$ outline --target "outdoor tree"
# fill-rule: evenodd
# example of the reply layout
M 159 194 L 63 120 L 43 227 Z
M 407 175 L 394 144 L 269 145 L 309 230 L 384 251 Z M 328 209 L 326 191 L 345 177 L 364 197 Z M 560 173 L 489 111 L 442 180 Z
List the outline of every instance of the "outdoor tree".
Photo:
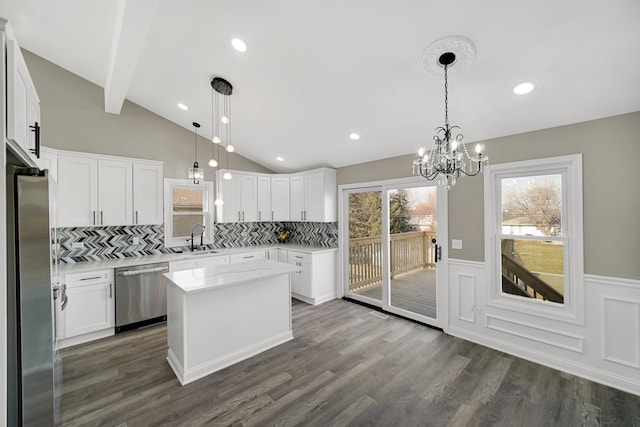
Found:
M 521 216 L 528 217 L 537 228 L 546 236 L 554 236 L 559 234 L 561 230 L 561 191 L 557 183 L 550 181 L 544 181 L 544 182 L 532 184 L 525 187 L 520 186 L 507 193 L 506 199 L 503 203 L 505 212 L 509 212 L 510 217 Z
M 349 199 L 349 238 L 355 238 L 382 236 L 382 201 L 380 192 L 363 192 L 350 194 Z
M 364 192 L 350 194 L 349 199 L 349 237 L 354 238 L 382 236 L 382 200 L 380 192 Z M 389 199 L 390 232 L 394 234 L 412 231 L 416 228 L 410 222 L 413 210 L 406 190 L 402 189 L 391 193 Z
M 406 189 L 400 189 L 391 193 L 389 199 L 390 233 L 394 234 L 414 231 L 414 226 L 410 223 L 411 215 L 411 210 L 410 201 Z

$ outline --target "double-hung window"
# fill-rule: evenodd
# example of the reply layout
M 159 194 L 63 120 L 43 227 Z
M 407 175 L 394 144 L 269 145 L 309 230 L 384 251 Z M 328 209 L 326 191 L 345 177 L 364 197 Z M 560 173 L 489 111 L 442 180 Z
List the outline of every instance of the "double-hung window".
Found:
M 213 229 L 213 183 L 205 181 L 195 184 L 190 180 L 165 179 L 165 247 L 189 246 L 192 232 L 194 236 L 194 244 L 200 244 L 200 235 L 204 244 L 212 243 Z
M 581 154 L 494 165 L 490 166 L 485 174 L 485 226 L 486 240 L 485 253 L 491 271 L 490 304 L 539 315 L 581 322 L 583 317 L 582 192 Z

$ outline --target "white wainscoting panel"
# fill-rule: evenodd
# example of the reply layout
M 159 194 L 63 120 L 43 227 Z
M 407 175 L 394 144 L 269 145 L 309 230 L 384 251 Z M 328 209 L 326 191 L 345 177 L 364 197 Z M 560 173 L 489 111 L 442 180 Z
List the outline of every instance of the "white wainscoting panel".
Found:
M 584 349 L 584 337 L 576 335 L 568 334 L 560 330 L 541 327 L 531 324 L 488 314 L 486 316 L 486 328 L 499 331 L 533 341 L 549 345 L 579 353 L 583 353 Z
M 474 311 L 476 306 L 476 279 L 475 275 L 464 273 L 458 273 L 455 284 L 457 288 L 458 301 L 456 314 L 458 319 L 466 322 L 475 323 L 475 315 Z
M 623 299 L 606 296 L 602 297 L 602 318 L 603 326 L 602 331 L 603 353 L 603 359 L 616 363 L 632 367 L 640 368 L 640 300 Z
M 584 275 L 584 323 L 572 323 L 555 318 L 529 314 L 525 310 L 513 310 L 492 304 L 492 291 L 489 287 L 486 267 L 484 263 L 453 259 L 449 259 L 449 322 L 448 333 L 507 353 L 635 394 L 640 396 L 640 280 L 636 280 L 590 275 Z

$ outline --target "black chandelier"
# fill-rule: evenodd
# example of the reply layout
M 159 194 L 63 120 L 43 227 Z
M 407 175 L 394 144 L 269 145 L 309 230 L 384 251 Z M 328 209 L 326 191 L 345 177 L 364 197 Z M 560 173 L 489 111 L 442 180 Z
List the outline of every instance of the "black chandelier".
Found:
M 456 54 L 449 51 L 441 54 L 438 59 L 439 65 L 444 68 L 445 110 L 445 125 L 436 128 L 436 133 L 433 138 L 432 148 L 427 153 L 422 147 L 418 152 L 418 158 L 413 161 L 413 175 L 418 174 L 430 181 L 437 180 L 438 184 L 443 186 L 448 190 L 454 185 L 461 176 L 474 176 L 482 171 L 483 163 L 488 162 L 488 157 L 482 155 L 483 146 L 478 143 L 475 148 L 476 154 L 475 158 L 470 156 L 464 143 L 460 127 L 450 125 L 448 114 L 448 70 L 456 61 Z

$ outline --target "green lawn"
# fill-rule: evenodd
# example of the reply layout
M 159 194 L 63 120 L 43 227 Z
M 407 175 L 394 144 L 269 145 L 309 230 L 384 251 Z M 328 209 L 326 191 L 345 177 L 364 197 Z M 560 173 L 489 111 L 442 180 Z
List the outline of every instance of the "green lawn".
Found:
M 560 292 L 564 294 L 563 285 L 563 245 L 547 243 L 539 241 L 523 240 L 515 240 L 515 248 L 524 262 L 524 267 L 531 271 L 540 273 L 540 278 Z

